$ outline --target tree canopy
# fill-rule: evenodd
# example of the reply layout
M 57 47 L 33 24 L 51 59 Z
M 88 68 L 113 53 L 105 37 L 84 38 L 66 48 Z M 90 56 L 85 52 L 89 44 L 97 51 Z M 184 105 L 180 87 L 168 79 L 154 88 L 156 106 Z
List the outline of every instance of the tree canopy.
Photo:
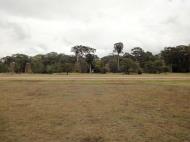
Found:
M 190 45 L 181 45 L 174 47 L 167 47 L 158 54 L 155 55 L 149 51 L 145 51 L 140 47 L 134 47 L 130 53 L 125 52 L 121 55 L 124 47 L 123 43 L 119 42 L 119 43 L 114 44 L 114 53 L 117 53 L 117 55 L 112 54 L 99 58 L 95 53 L 97 50 L 88 46 L 79 45 L 72 47 L 71 51 L 75 53 L 75 55 L 57 54 L 59 53 L 52 52 L 44 55 L 42 54 L 31 56 L 26 55 L 22 54 L 15 54 L 11 56 L 7 56 L 0 59 L 0 73 L 12 72 L 17 73 L 31 73 L 29 72 L 38 73 L 49 73 L 76 72 L 76 66 L 81 69 L 77 71 L 83 73 L 91 72 L 100 73 L 113 72 L 113 73 L 117 72 L 121 72 L 129 74 L 132 73 L 139 73 L 143 72 L 148 73 L 176 72 L 190 72 Z

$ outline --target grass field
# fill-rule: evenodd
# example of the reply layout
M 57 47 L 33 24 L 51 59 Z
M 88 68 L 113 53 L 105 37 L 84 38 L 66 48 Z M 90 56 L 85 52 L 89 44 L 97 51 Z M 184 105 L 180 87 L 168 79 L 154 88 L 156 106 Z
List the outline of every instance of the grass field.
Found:
M 189 142 L 190 138 L 190 74 L 177 74 L 141 75 L 143 76 L 133 75 L 129 76 L 117 74 L 97 75 L 87 75 L 73 74 L 68 76 L 64 75 L 20 75 L 0 74 L 0 142 Z

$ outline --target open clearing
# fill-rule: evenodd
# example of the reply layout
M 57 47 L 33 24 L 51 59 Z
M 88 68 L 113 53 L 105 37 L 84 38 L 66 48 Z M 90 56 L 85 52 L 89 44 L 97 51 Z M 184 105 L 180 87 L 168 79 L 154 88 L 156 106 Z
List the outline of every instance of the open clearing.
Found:
M 0 142 L 189 142 L 190 138 L 190 74 L 172 74 L 150 75 L 124 75 L 114 74 L 100 75 L 85 75 L 73 74 L 68 76 L 64 75 L 18 75 L 0 74 Z

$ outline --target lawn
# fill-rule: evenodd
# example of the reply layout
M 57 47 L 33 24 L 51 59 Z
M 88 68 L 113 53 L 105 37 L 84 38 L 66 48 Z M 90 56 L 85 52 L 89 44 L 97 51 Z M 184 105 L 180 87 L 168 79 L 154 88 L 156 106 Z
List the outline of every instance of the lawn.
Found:
M 14 75 L 0 74 L 0 142 L 188 142 L 190 139 L 190 74 L 168 74 L 156 75 L 128 76 L 116 74 L 100 75 L 85 75 L 73 74 L 69 76 L 63 75 Z

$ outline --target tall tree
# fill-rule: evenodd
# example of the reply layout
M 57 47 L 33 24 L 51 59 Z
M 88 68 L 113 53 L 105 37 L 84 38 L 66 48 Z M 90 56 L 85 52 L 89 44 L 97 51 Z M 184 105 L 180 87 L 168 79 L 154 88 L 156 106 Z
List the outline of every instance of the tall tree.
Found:
M 86 62 L 88 63 L 89 67 L 89 73 L 93 72 L 92 71 L 92 67 L 94 62 L 95 56 L 96 55 L 91 54 L 87 54 L 86 57 Z
M 82 47 L 81 45 L 77 45 L 77 46 L 72 47 L 71 52 L 74 52 L 76 57 L 76 61 L 78 64 L 79 60 L 79 57 L 82 53 L 82 49 L 81 51 Z
M 75 67 L 77 72 L 78 70 L 80 72 L 81 69 L 78 69 L 82 67 L 79 67 L 79 59 L 80 57 L 84 57 L 84 55 L 91 54 L 91 53 L 95 53 L 96 51 L 96 49 L 86 46 L 81 45 L 77 45 L 77 46 L 72 47 L 71 51 L 75 53 L 76 59 L 76 67 Z
M 123 51 L 123 48 L 124 46 L 122 42 L 119 42 L 114 44 L 114 48 L 113 52 L 117 53 L 117 70 L 120 71 L 120 55 Z
M 71 51 L 75 53 L 77 64 L 79 61 L 79 57 L 82 56 L 87 55 L 85 54 L 95 53 L 96 51 L 96 49 L 86 46 L 81 45 L 77 45 L 77 46 L 72 47 Z
M 131 53 L 133 56 L 136 62 L 138 62 L 142 68 L 144 67 L 145 57 L 145 53 L 143 49 L 139 47 L 134 47 L 131 51 Z

